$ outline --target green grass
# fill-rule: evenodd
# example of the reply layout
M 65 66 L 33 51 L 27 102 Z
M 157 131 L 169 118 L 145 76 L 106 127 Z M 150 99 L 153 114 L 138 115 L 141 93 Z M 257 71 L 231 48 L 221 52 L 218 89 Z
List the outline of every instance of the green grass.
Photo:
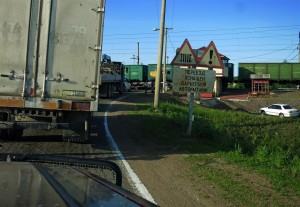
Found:
M 210 155 L 200 154 L 195 155 L 191 155 L 186 159 L 192 164 L 192 168 L 197 175 L 198 176 L 209 182 L 211 182 L 223 191 L 223 197 L 231 202 L 233 206 L 253 206 L 253 207 L 266 205 L 266 199 L 268 196 L 268 192 L 263 192 L 255 191 L 247 179 L 243 177 L 241 173 L 233 173 L 227 170 L 222 170 L 222 167 L 218 167 L 217 156 L 212 154 Z
M 200 177 L 204 177 L 225 192 L 225 197 L 235 202 L 237 206 L 247 203 L 247 206 L 263 206 L 264 201 L 268 196 L 260 192 L 256 192 L 250 185 L 242 181 L 236 181 L 236 177 L 221 169 L 212 168 L 209 164 L 205 166 L 197 164 L 204 162 L 211 163 L 217 157 L 221 157 L 229 165 L 237 165 L 244 169 L 258 173 L 266 177 L 273 186 L 276 191 L 282 195 L 287 195 L 290 193 L 300 196 L 300 160 L 299 156 L 300 152 L 300 118 L 283 118 L 259 115 L 236 111 L 215 110 L 202 107 L 195 107 L 194 111 L 195 119 L 193 126 L 192 136 L 187 138 L 186 133 L 188 122 L 188 107 L 170 103 L 162 102 L 157 110 L 153 108 L 151 104 L 141 104 L 137 105 L 137 110 L 131 113 L 137 119 L 141 120 L 141 129 L 147 140 L 151 139 L 161 145 L 171 146 L 179 152 L 184 152 L 190 154 L 187 159 L 195 173 Z M 277 206 L 285 206 L 274 198 L 273 204 Z M 250 199 L 254 197 L 257 199 Z

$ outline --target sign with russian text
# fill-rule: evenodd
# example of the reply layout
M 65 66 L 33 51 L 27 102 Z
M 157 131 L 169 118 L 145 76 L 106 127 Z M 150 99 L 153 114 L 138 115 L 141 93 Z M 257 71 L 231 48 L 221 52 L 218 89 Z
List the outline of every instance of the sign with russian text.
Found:
M 181 68 L 174 68 L 173 71 L 173 90 L 174 92 L 183 93 L 213 93 L 215 79 L 216 73 L 214 70 L 203 70 L 192 68 L 193 69 Z

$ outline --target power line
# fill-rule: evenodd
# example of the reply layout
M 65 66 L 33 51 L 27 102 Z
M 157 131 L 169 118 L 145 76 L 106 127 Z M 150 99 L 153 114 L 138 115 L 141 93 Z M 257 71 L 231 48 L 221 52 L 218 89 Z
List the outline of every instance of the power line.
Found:
M 243 30 L 251 30 L 251 31 L 255 29 L 259 29 L 272 28 L 281 28 L 296 27 L 298 27 L 294 29 L 299 29 L 299 27 L 300 25 L 291 25 L 287 26 L 272 26 L 256 27 L 234 28 L 227 28 L 211 29 L 207 30 L 201 29 L 201 30 L 185 31 L 177 31 L 173 33 L 175 33 L 194 32 L 201 32 L 210 31 L 208 32 L 215 31 L 226 31 Z
M 249 37 L 239 38 L 239 40 L 257 39 L 263 39 L 276 37 L 274 38 L 287 37 L 295 36 L 292 34 L 290 35 L 280 35 L 280 37 L 278 37 L 278 35 L 263 36 Z M 114 41 L 114 43 L 108 43 L 111 44 L 121 44 L 119 43 L 125 44 L 129 44 L 136 43 L 136 40 L 135 41 L 121 42 L 116 42 L 117 38 L 115 38 Z M 211 41 L 211 39 L 193 39 L 193 42 L 207 42 Z M 238 38 L 214 38 L 214 41 L 227 40 L 235 40 Z M 141 39 L 139 39 L 139 41 L 144 43 L 145 44 L 150 43 L 148 44 L 153 44 L 157 43 L 156 41 L 154 42 L 141 41 Z M 181 41 L 174 41 L 177 42 L 183 42 Z M 130 40 L 132 39 L 130 38 L 129 38 Z M 137 38 L 133 38 L 135 39 Z
M 286 30 L 287 29 L 284 29 L 280 30 L 270 30 L 260 31 L 256 31 L 233 33 L 213 33 L 203 34 L 199 34 L 187 35 L 190 37 L 195 36 L 199 37 L 206 36 L 220 36 L 231 35 L 248 34 L 267 32 L 280 31 L 284 30 L 285 32 Z M 104 38 L 107 40 L 125 39 L 132 39 L 143 38 L 145 39 L 156 38 L 153 33 L 140 33 L 135 35 L 137 36 L 137 35 L 141 34 L 142 35 L 149 35 L 151 36 L 137 37 L 132 37 L 135 36 L 134 34 L 130 35 L 130 37 L 123 37 L 124 35 L 123 33 L 122 37 L 115 38 L 115 37 L 111 39 L 109 38 Z M 183 37 L 185 38 L 187 36 L 183 35 L 179 35 L 181 36 L 175 35 L 172 36 L 175 38 Z M 284 34 L 275 34 L 278 35 L 286 35 Z M 176 32 L 172 32 L 173 35 Z
M 279 29 L 282 30 L 287 30 L 286 28 L 293 27 L 289 30 L 296 29 L 298 30 L 300 25 L 291 25 L 289 26 L 272 26 L 258 27 L 240 28 L 224 28 L 205 30 L 191 30 L 171 32 L 174 33 L 186 33 L 203 32 L 210 32 L 219 31 L 217 32 L 224 31 L 228 31 L 243 30 L 247 30 L 245 29 L 251 30 L 250 32 L 252 33 L 255 28 L 256 29 L 269 29 L 280 28 L 284 28 L 286 29 Z M 149 32 L 150 33 L 127 33 L 111 34 L 107 34 L 104 36 L 123 36 L 128 35 L 133 36 L 131 35 L 136 35 L 153 34 Z M 273 31 L 275 30 L 268 30 L 264 31 L 254 31 L 255 32 L 260 32 Z M 245 32 L 240 32 L 243 33 Z M 239 33 L 234 33 L 237 34 Z M 246 31 L 245 33 L 247 33 Z
M 285 50 L 286 49 L 291 48 L 291 46 L 288 46 L 288 47 L 277 50 L 267 53 L 257 55 L 246 57 L 242 57 L 237 59 L 246 59 L 255 58 L 267 55 L 281 51 Z
M 294 53 L 295 50 L 296 52 L 297 48 L 295 48 L 285 59 L 287 60 L 289 56 L 293 53 Z
M 294 60 L 299 54 L 299 51 L 298 54 L 295 55 L 290 61 Z

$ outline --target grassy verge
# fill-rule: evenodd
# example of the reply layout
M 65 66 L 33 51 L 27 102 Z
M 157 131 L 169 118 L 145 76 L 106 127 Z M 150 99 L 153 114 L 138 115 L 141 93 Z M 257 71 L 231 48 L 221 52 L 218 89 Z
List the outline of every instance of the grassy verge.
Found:
M 194 114 L 195 116 L 193 127 L 192 137 L 186 137 L 188 107 L 165 102 L 161 104 L 157 111 L 149 104 L 142 104 L 138 105 L 138 110 L 132 113 L 136 118 L 141 120 L 141 128 L 147 139 L 151 139 L 160 144 L 170 146 L 179 152 L 184 152 L 190 154 L 187 159 L 196 175 L 207 180 L 217 186 L 225 192 L 224 197 L 228 199 L 238 206 L 263 206 L 267 205 L 278 206 L 289 206 L 279 199 L 257 189 L 250 182 L 238 174 L 234 174 L 226 169 L 229 166 L 236 166 L 240 169 L 262 175 L 273 185 L 270 188 L 275 190 L 281 196 L 289 196 L 293 195 L 300 196 L 300 161 L 299 157 L 300 151 L 300 118 L 287 118 L 281 119 L 277 117 L 263 116 L 234 111 L 226 111 L 203 108 L 195 108 Z M 217 160 L 223 160 L 221 163 Z

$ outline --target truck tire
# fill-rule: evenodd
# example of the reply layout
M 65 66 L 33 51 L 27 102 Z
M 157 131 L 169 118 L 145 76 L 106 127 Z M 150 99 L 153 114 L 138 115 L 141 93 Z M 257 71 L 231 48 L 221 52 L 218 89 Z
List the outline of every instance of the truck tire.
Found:
M 112 84 L 108 84 L 107 91 L 107 98 L 109 98 L 109 99 L 113 98 L 114 89 L 114 85 Z

